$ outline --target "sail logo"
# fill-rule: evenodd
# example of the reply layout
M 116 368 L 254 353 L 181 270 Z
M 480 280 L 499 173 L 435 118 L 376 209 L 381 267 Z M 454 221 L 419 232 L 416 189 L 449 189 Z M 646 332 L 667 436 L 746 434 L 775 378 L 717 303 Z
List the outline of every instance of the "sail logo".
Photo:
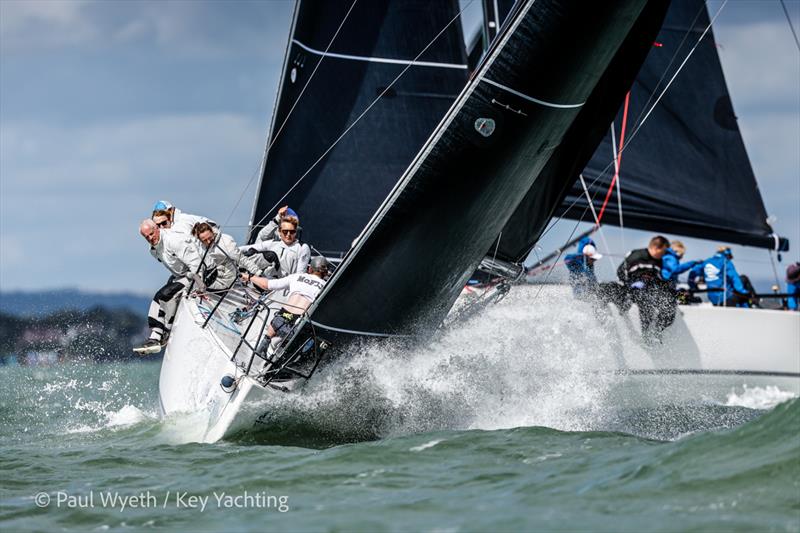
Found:
M 719 279 L 720 269 L 709 263 L 704 266 L 703 272 L 704 270 L 704 276 L 706 281 L 715 281 Z
M 489 137 L 495 132 L 496 124 L 494 120 L 490 118 L 482 118 L 482 117 L 475 120 L 474 126 L 477 132 L 484 137 Z

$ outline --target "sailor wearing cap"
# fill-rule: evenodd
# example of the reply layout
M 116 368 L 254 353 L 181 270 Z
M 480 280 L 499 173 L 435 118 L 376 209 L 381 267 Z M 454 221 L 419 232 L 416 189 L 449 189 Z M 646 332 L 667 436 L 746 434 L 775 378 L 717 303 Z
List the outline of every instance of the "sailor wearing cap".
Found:
M 252 245 L 247 245 L 240 247 L 244 255 L 249 257 L 261 252 L 273 251 L 276 256 L 279 264 L 270 268 L 266 265 L 265 277 L 279 278 L 296 273 L 304 273 L 309 263 L 311 254 L 309 245 L 299 242 L 298 235 L 298 220 L 296 216 L 288 215 L 289 211 L 288 207 L 285 212 L 287 215 L 280 219 L 277 229 L 279 240 L 258 240 Z
M 573 292 L 576 297 L 582 298 L 587 296 L 597 288 L 597 281 L 594 270 L 594 263 L 603 257 L 602 254 L 598 253 L 594 241 L 588 237 L 584 237 L 578 242 L 577 249 L 577 253 L 569 254 L 565 257 L 564 262 L 569 273 L 569 277 Z
M 329 269 L 327 260 L 322 255 L 312 259 L 308 265 L 306 273 L 295 273 L 279 279 L 269 279 L 264 277 L 242 274 L 241 278 L 243 282 L 251 282 L 258 287 L 266 291 L 286 289 L 288 293 L 287 303 L 276 313 L 267 330 L 267 340 L 271 340 L 272 349 L 284 338 L 290 333 L 297 320 L 315 300 L 326 284 L 326 277 Z M 265 346 L 259 345 L 257 352 L 264 353 Z
M 154 205 L 151 217 L 158 227 L 164 229 L 170 229 L 178 233 L 191 235 L 193 227 L 197 224 L 203 222 L 209 223 L 213 227 L 218 226 L 215 222 L 205 217 L 185 213 L 173 206 L 170 202 L 163 200 L 159 200 Z
M 290 218 L 294 220 L 295 224 L 298 228 L 298 232 L 302 230 L 299 226 L 299 216 L 293 209 L 287 206 L 279 208 L 274 218 L 268 222 L 266 226 L 259 231 L 256 238 L 256 242 L 261 241 L 276 241 L 280 240 L 280 236 L 278 230 L 281 220 L 285 218 Z

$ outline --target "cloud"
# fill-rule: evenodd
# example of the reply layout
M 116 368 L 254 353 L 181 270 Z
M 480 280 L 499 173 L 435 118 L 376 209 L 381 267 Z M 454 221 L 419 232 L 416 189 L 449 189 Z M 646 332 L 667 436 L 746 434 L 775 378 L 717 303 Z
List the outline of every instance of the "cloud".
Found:
M 761 109 L 789 106 L 798 112 L 798 80 L 800 80 L 800 61 L 798 61 L 798 50 L 785 20 L 723 26 L 716 29 L 716 40 L 719 46 L 719 53 L 735 109 L 740 112 L 745 109 L 752 108 Z
M 28 54 L 68 47 L 92 50 L 97 46 L 148 45 L 189 56 L 224 56 L 238 53 L 256 46 L 263 46 L 265 35 L 282 35 L 284 43 L 289 29 L 286 20 L 294 2 L 267 2 L 256 0 L 242 0 L 231 2 L 141 0 L 134 2 L 115 2 L 92 0 L 3 0 L 0 4 L 0 37 L 4 54 Z M 235 27 L 237 32 L 228 32 L 230 27 Z
M 2 42 L 3 54 L 16 52 L 24 48 L 50 48 L 75 45 L 89 42 L 98 36 L 97 30 L 85 16 L 85 10 L 89 5 L 88 1 L 78 0 L 69 1 L 57 0 L 3 0 L 0 4 L 0 38 Z
M 202 114 L 138 119 L 73 128 L 40 123 L 1 123 L 0 130 L 0 235 L 2 242 L 2 289 L 62 286 L 87 286 L 103 289 L 149 290 L 160 284 L 163 270 L 149 255 L 137 229 L 139 221 L 147 216 L 155 199 L 168 199 L 186 211 L 206 215 L 224 223 L 248 181 L 258 171 L 264 146 L 265 126 L 246 116 L 226 114 Z M 248 219 L 255 187 L 254 183 L 229 224 L 244 227 Z M 230 227 L 229 231 L 237 235 L 241 229 Z

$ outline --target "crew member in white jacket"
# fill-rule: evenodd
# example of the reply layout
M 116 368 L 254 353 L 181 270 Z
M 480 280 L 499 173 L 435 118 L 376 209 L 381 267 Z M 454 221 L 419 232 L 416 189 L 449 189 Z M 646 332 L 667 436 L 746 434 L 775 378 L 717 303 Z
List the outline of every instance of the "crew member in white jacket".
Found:
M 278 230 L 281 220 L 285 218 L 293 218 L 298 230 L 298 238 L 301 229 L 299 225 L 299 217 L 297 213 L 287 205 L 278 209 L 274 218 L 267 223 L 257 234 L 256 241 L 276 241 L 280 240 Z
M 178 233 L 173 230 L 159 228 L 152 219 L 145 219 L 140 225 L 140 233 L 149 242 L 151 255 L 168 269 L 171 274 L 166 284 L 156 292 L 148 312 L 148 324 L 151 330 L 149 338 L 142 346 L 133 350 L 141 354 L 151 354 L 160 352 L 167 339 L 179 303 L 184 291 L 191 283 L 191 279 L 200 269 L 201 259 L 193 237 L 189 234 Z
M 238 277 L 239 269 L 244 269 L 247 273 L 258 275 L 263 269 L 254 257 L 247 257 L 243 255 L 232 237 L 219 231 L 206 222 L 200 222 L 194 226 L 192 233 L 198 240 L 201 247 L 198 252 L 203 259 L 204 269 L 207 273 L 204 277 L 208 283 L 207 288 L 217 290 L 230 288 Z
M 311 257 L 310 249 L 308 245 L 299 242 L 297 238 L 297 218 L 287 216 L 281 219 L 278 229 L 280 241 L 260 240 L 252 245 L 241 246 L 240 248 L 245 256 L 252 256 L 258 252 L 273 251 L 277 256 L 280 264 L 279 268 L 267 269 L 264 273 L 264 277 L 271 278 L 281 278 L 294 273 L 305 273 Z
M 218 225 L 215 222 L 207 218 L 202 216 L 185 213 L 175 207 L 169 201 L 159 200 L 154 206 L 152 215 L 152 219 L 160 229 L 170 229 L 176 232 L 190 235 L 194 226 L 198 223 L 202 222 L 206 222 L 215 227 Z
M 287 302 L 274 316 L 267 329 L 266 338 L 260 342 L 257 351 L 271 360 L 276 348 L 285 337 L 289 335 L 298 320 L 316 299 L 325 286 L 328 269 L 328 262 L 322 255 L 311 260 L 307 268 L 307 273 L 295 273 L 279 279 L 270 279 L 242 274 L 242 282 L 250 282 L 265 291 L 285 289 L 289 294 Z

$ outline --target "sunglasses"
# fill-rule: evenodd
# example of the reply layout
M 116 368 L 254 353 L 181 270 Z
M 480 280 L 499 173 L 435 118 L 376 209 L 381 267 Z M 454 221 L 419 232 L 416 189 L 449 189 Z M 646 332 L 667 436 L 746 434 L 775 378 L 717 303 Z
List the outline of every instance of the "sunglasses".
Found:
M 157 222 L 157 226 L 164 228 L 167 228 L 170 223 L 171 222 L 167 219 L 165 219 L 165 220 L 158 223 Z
M 297 233 L 297 230 L 293 229 L 285 229 L 287 230 L 281 229 L 280 232 L 281 234 L 286 235 L 292 235 Z

